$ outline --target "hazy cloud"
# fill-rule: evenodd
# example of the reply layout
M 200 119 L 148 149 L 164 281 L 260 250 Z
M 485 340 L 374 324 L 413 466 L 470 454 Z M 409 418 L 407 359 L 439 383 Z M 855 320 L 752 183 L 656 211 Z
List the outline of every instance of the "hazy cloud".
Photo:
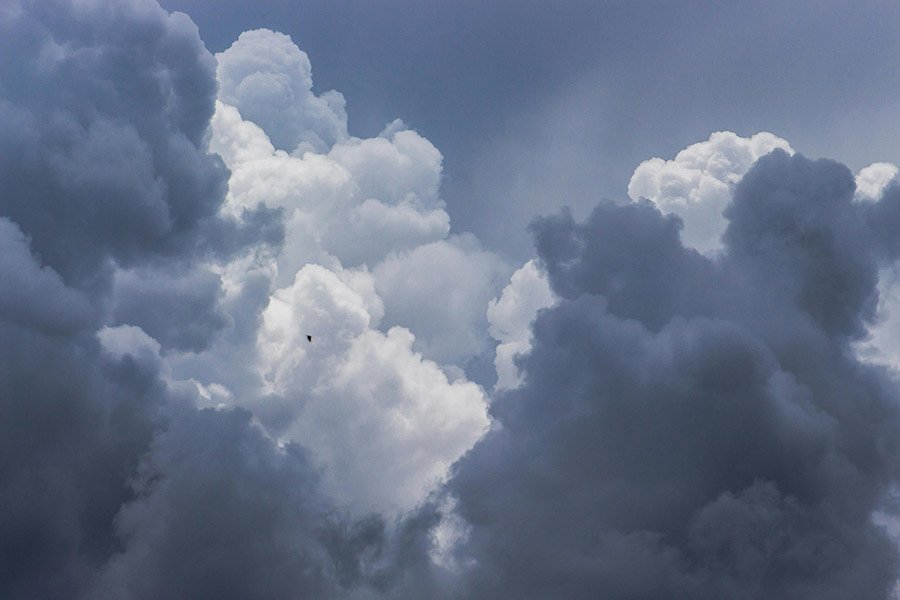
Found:
M 509 271 L 505 263 L 492 253 L 482 248 L 477 239 L 469 233 L 415 247 L 412 251 L 393 253 L 372 270 L 376 288 L 385 302 L 385 326 L 406 325 L 417 337 L 417 349 L 441 363 L 462 364 L 466 358 L 484 353 L 489 347 L 485 310 L 491 298 L 500 288 Z

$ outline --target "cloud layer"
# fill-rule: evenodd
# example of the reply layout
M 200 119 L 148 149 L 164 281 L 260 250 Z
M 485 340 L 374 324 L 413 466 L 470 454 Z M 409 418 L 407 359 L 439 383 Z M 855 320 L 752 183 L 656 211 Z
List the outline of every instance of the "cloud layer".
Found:
M 515 270 L 471 234 L 453 232 L 440 192 L 443 157 L 426 138 L 395 120 L 373 139 L 353 137 L 339 92 L 316 93 L 309 59 L 287 36 L 267 30 L 250 31 L 213 58 L 187 16 L 163 12 L 152 0 L 12 2 L 0 12 L 0 390 L 0 596 L 7 598 L 478 598 L 886 598 L 897 577 L 898 552 L 882 524 L 895 516 L 889 500 L 900 478 L 900 393 L 894 371 L 859 357 L 879 324 L 899 250 L 900 195 L 894 166 L 879 162 L 854 175 L 838 162 L 808 160 L 771 133 L 744 138 L 723 131 L 667 160 L 653 159 L 638 166 L 629 186 L 630 204 L 603 202 L 581 223 L 568 212 L 536 218 L 531 227 L 538 256 Z

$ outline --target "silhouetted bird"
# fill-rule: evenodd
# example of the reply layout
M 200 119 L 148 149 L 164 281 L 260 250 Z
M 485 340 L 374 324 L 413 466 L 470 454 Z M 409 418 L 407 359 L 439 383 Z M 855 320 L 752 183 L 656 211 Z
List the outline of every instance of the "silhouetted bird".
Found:
M 312 340 L 312 336 L 310 335 L 308 335 L 306 336 L 308 341 L 311 342 Z

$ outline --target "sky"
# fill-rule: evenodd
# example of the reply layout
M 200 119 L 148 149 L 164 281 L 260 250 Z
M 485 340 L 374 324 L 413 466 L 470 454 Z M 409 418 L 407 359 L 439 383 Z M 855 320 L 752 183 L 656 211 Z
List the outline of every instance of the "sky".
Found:
M 459 598 L 889 599 L 900 591 L 900 199 L 896 60 L 900 8 L 885 2 L 699 3 L 254 2 L 182 0 L 10 0 L 0 5 L 0 405 L 0 597 L 13 599 L 286 598 L 366 599 Z

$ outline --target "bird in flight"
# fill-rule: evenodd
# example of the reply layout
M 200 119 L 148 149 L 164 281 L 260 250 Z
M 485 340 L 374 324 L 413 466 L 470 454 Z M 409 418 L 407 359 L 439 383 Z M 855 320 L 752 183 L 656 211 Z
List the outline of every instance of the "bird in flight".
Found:
M 312 336 L 310 335 L 305 336 L 307 337 L 308 342 L 312 342 Z

